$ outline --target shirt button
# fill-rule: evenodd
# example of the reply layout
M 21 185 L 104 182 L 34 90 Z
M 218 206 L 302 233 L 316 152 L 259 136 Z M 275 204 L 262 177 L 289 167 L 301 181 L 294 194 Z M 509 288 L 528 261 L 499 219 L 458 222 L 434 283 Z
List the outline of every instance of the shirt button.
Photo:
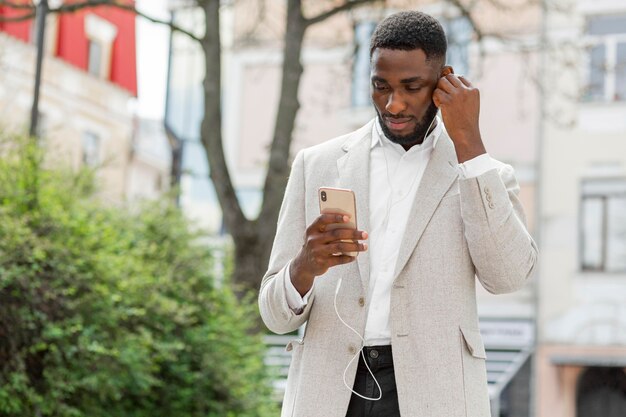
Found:
M 356 352 L 356 348 L 352 345 L 350 345 L 348 349 L 348 352 L 351 354 L 355 354 Z
M 365 303 L 365 301 L 363 297 L 360 297 L 358 301 L 359 306 L 363 307 Z
M 371 349 L 369 353 L 369 356 L 374 359 L 378 358 L 379 354 L 379 352 L 375 349 Z

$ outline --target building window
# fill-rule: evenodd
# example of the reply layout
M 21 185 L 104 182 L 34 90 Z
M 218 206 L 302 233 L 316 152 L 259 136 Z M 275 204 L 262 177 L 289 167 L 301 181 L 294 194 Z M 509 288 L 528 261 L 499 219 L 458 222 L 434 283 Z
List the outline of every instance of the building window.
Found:
M 370 105 L 370 57 L 369 53 L 370 41 L 371 36 L 376 26 L 375 22 L 369 21 L 363 21 L 356 24 L 354 29 L 355 51 L 352 72 L 352 84 L 351 99 L 352 107 L 365 107 Z
M 606 367 L 599 366 L 587 368 L 581 375 L 577 383 L 576 396 L 576 417 L 594 417 L 598 416 L 607 417 L 624 417 L 626 410 L 626 374 L 622 368 L 618 367 Z
M 100 42 L 92 40 L 90 39 L 88 49 L 88 71 L 89 73 L 98 77 L 102 77 L 102 47 Z
M 85 131 L 82 136 L 82 161 L 84 166 L 91 167 L 96 167 L 100 160 L 100 139 L 98 135 L 89 131 Z
M 88 14 L 85 19 L 85 31 L 88 41 L 88 56 L 87 69 L 89 73 L 99 78 L 106 79 L 110 79 L 112 50 L 114 41 L 117 35 L 117 27 L 108 21 L 93 14 Z
M 471 24 L 467 18 L 462 16 L 443 21 L 444 28 L 448 39 L 448 46 L 446 60 L 447 65 L 452 66 L 456 74 L 469 75 L 469 57 L 468 50 L 472 39 L 473 29 Z
M 587 180 L 582 183 L 581 234 L 582 270 L 587 271 L 616 272 L 626 272 L 626 179 L 604 179 L 600 180 Z
M 587 84 L 584 95 L 585 99 L 589 101 L 626 101 L 626 14 L 618 14 L 620 15 L 594 16 L 587 18 L 586 35 L 588 46 L 588 69 Z

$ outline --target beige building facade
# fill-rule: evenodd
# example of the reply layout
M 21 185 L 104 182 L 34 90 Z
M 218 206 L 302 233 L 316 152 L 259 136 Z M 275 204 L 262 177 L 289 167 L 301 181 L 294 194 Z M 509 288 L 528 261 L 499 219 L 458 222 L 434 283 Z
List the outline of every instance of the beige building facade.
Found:
M 539 337 L 537 354 L 536 415 L 540 417 L 626 416 L 626 3 L 620 0 L 564 0 L 549 2 L 545 21 L 546 35 L 543 112 L 540 210 L 541 238 L 541 261 L 538 311 Z
M 162 126 L 150 128 L 151 144 L 146 146 L 146 121 L 137 120 L 133 107 L 135 98 L 130 92 L 110 82 L 74 66 L 54 56 L 55 40 L 55 16 L 48 16 L 47 37 L 40 94 L 38 131 L 41 146 L 45 148 L 48 163 L 68 167 L 77 170 L 85 166 L 95 169 L 100 199 L 111 204 L 120 204 L 130 200 L 156 197 L 169 188 L 169 151 L 162 149 L 168 145 Z M 36 46 L 0 32 L 0 121 L 3 130 L 22 135 L 28 133 L 33 95 L 35 72 Z

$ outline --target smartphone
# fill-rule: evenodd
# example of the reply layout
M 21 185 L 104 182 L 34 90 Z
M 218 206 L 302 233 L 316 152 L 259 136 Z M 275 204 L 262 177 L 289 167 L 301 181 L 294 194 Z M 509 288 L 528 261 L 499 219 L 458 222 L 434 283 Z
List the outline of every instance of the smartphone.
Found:
M 327 230 L 331 230 L 339 228 L 357 229 L 356 204 L 355 194 L 352 190 L 328 187 L 321 187 L 318 191 L 318 195 L 320 210 L 320 214 L 333 213 L 348 215 L 351 219 L 346 223 L 338 223 L 328 225 Z M 351 256 L 357 256 L 359 252 L 347 252 L 346 255 Z M 353 242 L 350 240 L 342 240 L 345 242 Z

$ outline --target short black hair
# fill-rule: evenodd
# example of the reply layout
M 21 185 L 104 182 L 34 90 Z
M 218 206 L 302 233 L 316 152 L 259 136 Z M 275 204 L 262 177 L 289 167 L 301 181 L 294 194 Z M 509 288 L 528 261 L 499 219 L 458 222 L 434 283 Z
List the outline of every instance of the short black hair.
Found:
M 370 46 L 370 58 L 376 48 L 396 50 L 404 50 L 409 51 L 419 49 L 423 50 L 428 60 L 435 58 L 441 58 L 445 59 L 447 48 L 447 42 L 445 33 L 443 27 L 436 19 L 429 15 L 418 11 L 404 11 L 389 16 L 379 23 L 372 36 Z

